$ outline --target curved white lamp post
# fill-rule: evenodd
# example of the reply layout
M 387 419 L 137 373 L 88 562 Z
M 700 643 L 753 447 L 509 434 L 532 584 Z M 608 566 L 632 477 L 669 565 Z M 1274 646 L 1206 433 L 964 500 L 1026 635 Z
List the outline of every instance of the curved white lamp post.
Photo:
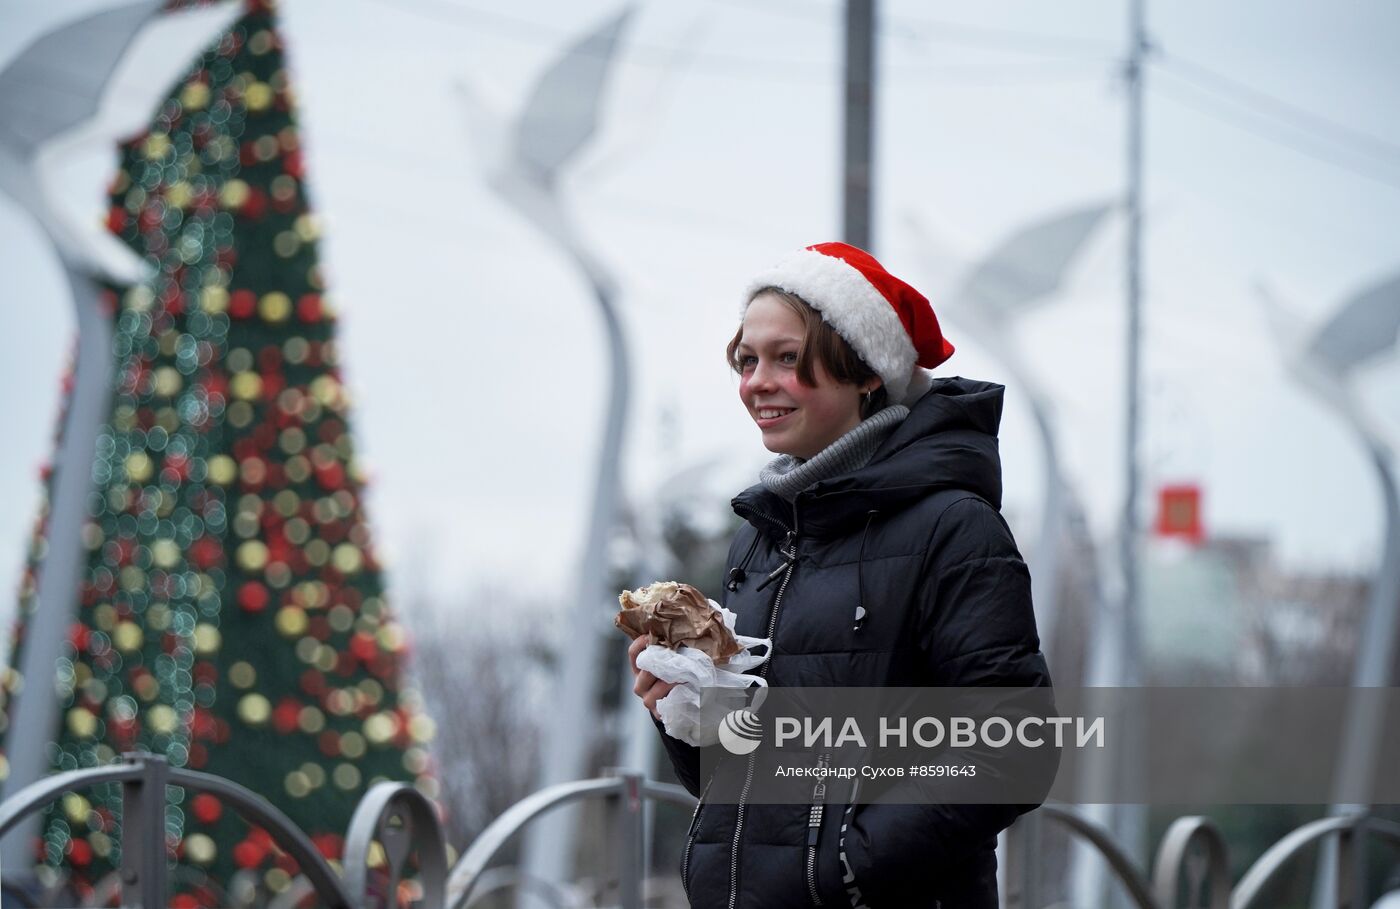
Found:
M 20 673 L 25 687 L 14 695 L 8 736 L 10 772 L 2 790 L 6 796 L 39 779 L 48 769 L 44 746 L 56 733 L 58 704 L 51 682 L 62 643 L 76 610 L 85 551 L 80 539 L 96 441 L 111 401 L 112 325 L 99 306 L 99 280 L 128 285 L 147 279 L 147 264 L 110 234 L 85 226 L 96 219 L 68 210 L 56 197 L 48 171 L 57 159 L 94 145 L 111 146 L 117 137 L 143 129 L 171 82 L 209 37 L 229 19 L 229 5 L 190 14 L 201 27 L 163 42 L 155 59 L 143 61 L 146 97 L 106 98 L 116 70 L 138 35 L 164 13 L 162 0 L 141 0 L 80 17 L 40 35 L 0 70 L 0 189 L 29 214 L 50 241 L 65 276 L 77 316 L 78 340 L 74 379 L 55 456 L 46 555 L 37 573 L 35 607 L 28 618 Z M 29 844 L 37 830 L 37 816 L 4 839 L 3 864 L 14 871 L 29 867 L 31 859 Z
M 558 186 L 560 173 L 597 131 L 601 98 L 623 30 L 633 12 L 628 7 L 563 51 L 538 79 L 522 111 L 508 124 L 487 110 L 463 87 L 461 97 L 483 153 L 487 182 L 496 193 L 559 245 L 588 280 L 604 323 L 610 354 L 610 395 L 600 449 L 591 517 L 580 569 L 579 600 L 571 605 L 557 688 L 559 704 L 545 731 L 541 787 L 584 777 L 589 746 L 598 727 L 596 702 L 601 654 L 616 602 L 607 585 L 607 544 L 618 520 L 621 491 L 620 465 L 630 383 L 625 334 L 617 308 L 616 281 L 578 234 Z M 545 817 L 527 833 L 524 863 L 531 877 L 549 881 L 565 880 L 573 851 L 574 833 L 570 811 Z

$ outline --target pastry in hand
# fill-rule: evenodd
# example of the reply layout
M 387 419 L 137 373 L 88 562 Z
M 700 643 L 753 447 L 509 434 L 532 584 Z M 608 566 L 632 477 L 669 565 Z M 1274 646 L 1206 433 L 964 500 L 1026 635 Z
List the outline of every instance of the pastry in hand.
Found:
M 716 666 L 722 665 L 743 649 L 724 622 L 723 615 L 699 590 L 687 584 L 674 582 L 658 582 L 634 591 L 623 591 L 619 598 L 621 609 L 615 618 L 615 625 L 632 639 L 650 633 L 653 643 L 673 649 L 683 644 L 704 652 Z

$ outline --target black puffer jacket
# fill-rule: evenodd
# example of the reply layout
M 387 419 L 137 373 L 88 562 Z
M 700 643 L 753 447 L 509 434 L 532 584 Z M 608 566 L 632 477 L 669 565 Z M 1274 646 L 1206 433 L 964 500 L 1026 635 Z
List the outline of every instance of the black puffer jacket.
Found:
M 738 616 L 738 632 L 775 641 L 765 678 L 774 686 L 1048 686 L 1050 682 L 1036 632 L 1027 569 L 999 512 L 1001 487 L 996 435 L 1004 390 L 1000 385 L 955 378 L 938 380 L 863 469 L 809 486 L 792 505 L 757 485 L 736 496 L 732 506 L 746 522 L 731 544 L 729 566 L 742 568 L 743 581 L 727 585 L 722 599 Z M 995 836 L 1029 805 L 929 805 L 827 804 L 814 848 L 808 848 L 808 806 L 761 804 L 755 791 L 745 805 L 702 803 L 691 825 L 681 872 L 695 909 L 772 909 L 816 905 L 878 909 L 992 909 L 997 905 Z M 661 733 L 679 778 L 692 793 L 701 796 L 699 750 Z M 761 580 L 784 564 L 784 547 L 797 554 L 791 571 L 759 592 Z M 852 626 L 857 604 L 868 610 L 858 631 Z

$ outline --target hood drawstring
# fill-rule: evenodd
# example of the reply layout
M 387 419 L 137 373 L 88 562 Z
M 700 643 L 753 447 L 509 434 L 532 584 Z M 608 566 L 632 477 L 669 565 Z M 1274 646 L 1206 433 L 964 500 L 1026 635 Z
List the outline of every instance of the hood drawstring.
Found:
M 857 567 L 858 579 L 858 599 L 854 616 L 853 632 L 859 632 L 868 614 L 864 604 L 865 600 L 863 581 L 863 554 L 866 541 L 871 524 L 878 513 L 878 509 L 872 509 L 867 512 L 867 517 L 861 537 L 858 553 Z
M 737 591 L 739 586 L 746 578 L 746 568 L 753 556 L 759 541 L 760 534 L 755 533 L 753 540 L 739 566 L 732 568 L 728 573 L 726 579 L 726 587 L 731 592 Z

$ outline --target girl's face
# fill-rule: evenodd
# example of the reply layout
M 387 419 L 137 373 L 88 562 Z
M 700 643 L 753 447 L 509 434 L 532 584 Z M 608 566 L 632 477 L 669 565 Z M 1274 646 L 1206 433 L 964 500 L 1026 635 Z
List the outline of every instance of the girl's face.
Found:
M 812 364 L 815 387 L 800 383 L 795 368 L 803 340 L 804 324 L 799 315 L 774 294 L 765 293 L 753 298 L 743 320 L 740 344 L 737 351 L 741 368 L 739 396 L 762 433 L 763 443 L 769 451 L 808 460 L 859 423 L 862 388 L 853 383 L 835 381 L 819 360 Z

